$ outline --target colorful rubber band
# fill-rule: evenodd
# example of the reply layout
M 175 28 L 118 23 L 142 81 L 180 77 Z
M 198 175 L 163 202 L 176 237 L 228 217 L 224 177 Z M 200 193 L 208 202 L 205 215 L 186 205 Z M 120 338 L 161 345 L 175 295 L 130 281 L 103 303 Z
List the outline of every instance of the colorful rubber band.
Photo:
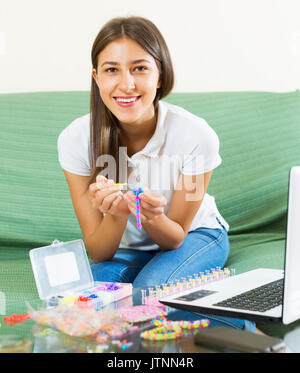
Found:
M 144 192 L 142 188 L 140 187 L 138 188 L 134 188 L 133 191 L 134 195 L 135 193 L 136 199 L 136 213 L 137 227 L 140 232 L 142 229 L 140 213 L 140 201 L 139 194 Z
M 192 321 L 188 321 L 182 320 L 178 321 L 166 320 L 157 319 L 152 322 L 155 326 L 159 327 L 160 326 L 172 326 L 176 325 L 181 327 L 183 329 L 196 329 L 205 327 L 209 326 L 210 322 L 208 319 L 203 319 Z
M 166 340 L 175 339 L 180 337 L 182 333 L 182 330 L 180 326 L 176 325 L 171 325 L 173 326 L 165 326 L 157 327 L 153 329 L 145 331 L 146 332 L 141 333 L 141 338 L 149 340 L 159 341 L 162 340 Z

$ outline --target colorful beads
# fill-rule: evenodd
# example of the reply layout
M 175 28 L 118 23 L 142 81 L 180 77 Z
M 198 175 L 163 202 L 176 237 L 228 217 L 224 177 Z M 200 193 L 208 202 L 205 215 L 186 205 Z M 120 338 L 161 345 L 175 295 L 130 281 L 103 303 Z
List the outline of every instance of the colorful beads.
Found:
M 83 302 L 87 302 L 91 300 L 91 298 L 89 297 L 79 296 L 78 299 L 78 301 Z
M 59 331 L 71 336 L 82 336 L 95 335 L 100 330 L 102 326 L 120 319 L 116 312 L 112 310 L 107 311 L 103 310 L 97 312 L 95 309 L 85 308 L 79 307 L 75 304 L 71 306 L 67 305 L 60 305 L 54 308 L 50 308 L 34 310 L 29 304 L 28 307 L 30 318 L 37 322 L 39 324 L 55 328 Z
M 107 342 L 109 337 L 107 333 L 103 332 L 99 332 L 101 333 L 97 334 L 96 339 L 97 342 L 101 342 L 102 343 Z
M 121 289 L 123 286 L 122 284 L 113 282 L 107 282 L 97 287 L 93 290 L 108 291 L 113 291 Z
M 129 323 L 121 319 L 117 319 L 117 318 L 111 323 L 107 323 L 107 324 L 102 326 L 101 329 L 101 333 L 105 332 L 108 335 L 112 338 L 117 338 L 121 337 L 125 334 L 127 333 L 128 329 L 131 325 L 131 323 Z
M 121 340 L 123 341 L 119 341 L 119 344 L 118 342 L 117 347 L 123 350 L 130 348 L 133 344 L 133 342 L 129 342 L 126 340 Z
M 74 304 L 81 308 L 94 308 L 98 309 L 103 306 L 107 304 L 118 300 L 124 298 L 129 297 L 132 293 L 132 284 L 128 283 L 104 282 L 99 285 L 95 287 L 87 289 L 81 292 L 75 296 L 69 296 L 61 297 L 61 299 L 57 299 L 61 296 L 51 298 L 47 301 L 49 306 L 66 305 L 72 306 Z

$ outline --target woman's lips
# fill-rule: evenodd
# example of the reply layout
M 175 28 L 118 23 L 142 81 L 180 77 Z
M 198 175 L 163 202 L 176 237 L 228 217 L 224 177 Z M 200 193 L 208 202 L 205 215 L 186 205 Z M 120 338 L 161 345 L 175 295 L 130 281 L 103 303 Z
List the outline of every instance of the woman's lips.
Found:
M 123 107 L 130 107 L 134 105 L 138 102 L 141 96 L 128 96 L 126 97 L 114 97 L 115 102 L 120 106 Z

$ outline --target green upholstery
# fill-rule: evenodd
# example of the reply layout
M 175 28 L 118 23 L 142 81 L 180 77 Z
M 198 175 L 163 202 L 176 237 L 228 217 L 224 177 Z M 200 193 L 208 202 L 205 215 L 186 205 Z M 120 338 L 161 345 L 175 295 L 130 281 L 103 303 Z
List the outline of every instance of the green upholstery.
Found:
M 300 91 L 285 93 L 255 92 L 189 93 L 174 93 L 165 100 L 183 107 L 206 120 L 216 131 L 220 139 L 220 153 L 224 163 L 214 171 L 208 192 L 215 196 L 219 210 L 230 225 L 231 250 L 227 265 L 236 268 L 237 273 L 257 267 L 283 268 L 285 239 L 288 181 L 289 167 L 300 163 Z M 77 239 L 82 237 L 69 194 L 67 184 L 57 158 L 57 136 L 72 120 L 89 112 L 89 92 L 42 92 L 40 93 L 0 94 L 0 194 L 0 291 L 5 292 L 8 304 L 21 299 L 34 299 L 37 294 L 28 253 L 31 248 L 47 245 L 55 239 L 65 241 Z M 279 327 L 271 325 L 266 327 L 271 335 Z

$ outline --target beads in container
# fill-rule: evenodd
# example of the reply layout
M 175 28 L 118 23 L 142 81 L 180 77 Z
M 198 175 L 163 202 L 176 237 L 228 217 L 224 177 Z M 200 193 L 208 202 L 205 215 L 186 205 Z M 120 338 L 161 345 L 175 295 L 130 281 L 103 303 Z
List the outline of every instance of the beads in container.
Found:
M 27 303 L 29 317 L 39 324 L 53 327 L 59 331 L 71 336 L 86 336 L 96 334 L 101 328 L 108 324 L 112 324 L 120 319 L 120 318 L 116 311 L 111 310 L 104 310 L 96 311 L 95 309 L 83 308 L 78 307 L 76 304 L 71 305 L 60 305 L 54 308 L 48 308 L 35 310 Z

